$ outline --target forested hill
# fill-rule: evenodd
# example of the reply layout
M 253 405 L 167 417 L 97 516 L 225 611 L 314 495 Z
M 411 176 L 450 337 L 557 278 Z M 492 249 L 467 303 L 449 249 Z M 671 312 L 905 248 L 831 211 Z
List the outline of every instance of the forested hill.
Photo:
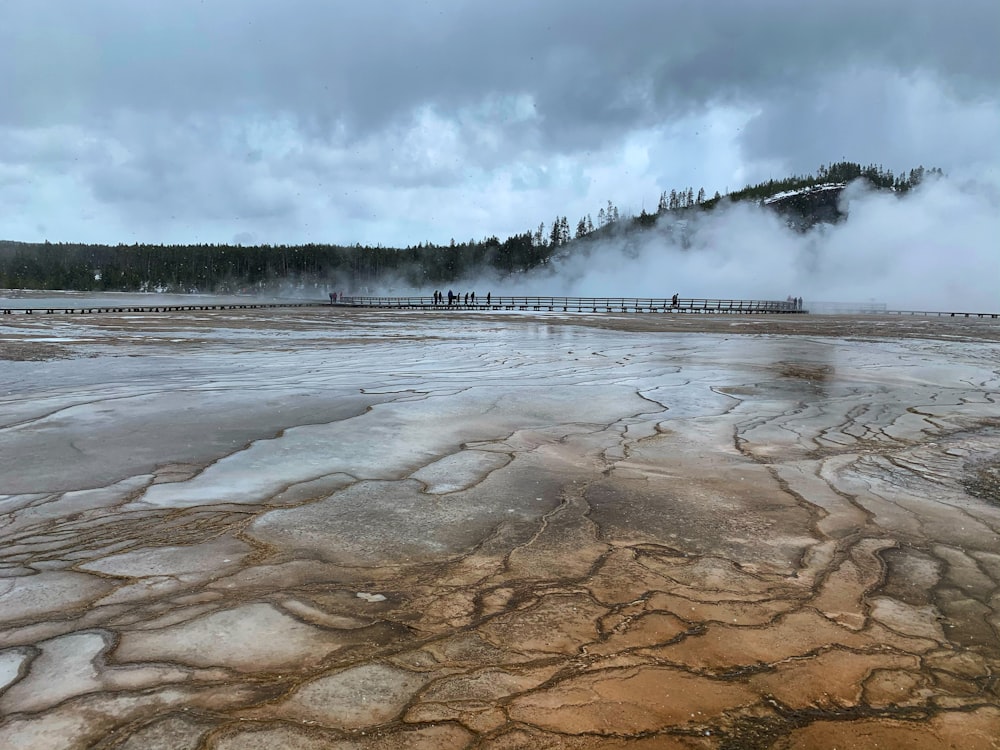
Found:
M 638 216 L 622 216 L 611 200 L 597 211 L 596 220 L 589 215 L 580 218 L 572 229 L 566 216 L 556 216 L 552 223 L 501 240 L 494 236 L 446 245 L 423 244 L 401 249 L 355 245 L 249 246 L 213 245 L 101 245 L 0 242 L 0 288 L 57 289 L 92 291 L 249 292 L 270 289 L 290 283 L 320 289 L 355 289 L 375 285 L 390 278 L 397 285 L 427 288 L 491 273 L 499 278 L 545 265 L 554 254 L 572 252 L 575 244 L 588 245 L 611 234 L 648 232 L 659 223 L 692 217 L 692 212 L 712 211 L 725 201 L 751 201 L 783 215 L 790 226 L 803 229 L 818 223 L 842 220 L 838 195 L 848 183 L 862 179 L 879 189 L 902 194 L 941 170 L 919 167 L 899 176 L 878 166 L 841 162 L 821 167 L 815 175 L 795 176 L 748 186 L 736 192 L 707 198 L 703 189 L 684 188 L 661 192 L 656 213 L 643 212 Z
M 863 180 L 875 189 L 893 192 L 898 195 L 903 195 L 927 178 L 941 176 L 940 168 L 925 169 L 921 166 L 910 170 L 908 174 L 896 175 L 878 165 L 863 167 L 859 164 L 850 162 L 840 162 L 826 166 L 821 166 L 815 175 L 798 176 L 776 181 L 772 180 L 744 188 L 726 197 L 733 201 L 755 201 L 783 215 L 791 226 L 802 230 L 818 223 L 833 223 L 845 218 L 840 202 L 840 193 L 849 184 L 857 180 Z

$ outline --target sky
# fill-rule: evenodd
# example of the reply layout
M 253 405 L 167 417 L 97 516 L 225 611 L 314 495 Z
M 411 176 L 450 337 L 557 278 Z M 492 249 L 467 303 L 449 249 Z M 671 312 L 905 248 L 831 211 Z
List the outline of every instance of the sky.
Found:
M 317 242 L 398 246 L 509 236 L 566 214 L 571 224 L 613 201 L 624 215 L 655 209 L 660 192 L 690 186 L 710 195 L 845 159 L 901 171 L 919 165 L 940 167 L 958 185 L 980 184 L 988 194 L 1000 181 L 1000 5 L 994 0 L 810 0 L 621 1 L 609 4 L 559 0 L 458 1 L 218 0 L 5 0 L 0 5 L 0 238 L 27 241 L 285 244 Z

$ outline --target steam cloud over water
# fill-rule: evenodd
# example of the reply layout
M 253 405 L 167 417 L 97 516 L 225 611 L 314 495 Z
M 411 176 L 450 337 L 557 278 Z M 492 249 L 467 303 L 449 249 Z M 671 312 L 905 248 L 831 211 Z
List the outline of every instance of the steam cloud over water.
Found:
M 685 225 L 662 219 L 654 230 L 611 238 L 586 250 L 577 249 L 553 262 L 551 269 L 502 284 L 507 292 L 543 295 L 665 297 L 677 292 L 683 297 L 783 299 L 790 294 L 809 301 L 886 303 L 890 309 L 1000 311 L 1000 189 L 996 179 L 949 177 L 928 181 L 904 196 L 866 190 L 859 182 L 848 186 L 841 198 L 850 218 L 837 225 L 819 224 L 803 234 L 787 227 L 782 216 L 751 203 L 735 203 L 710 212 L 695 212 Z

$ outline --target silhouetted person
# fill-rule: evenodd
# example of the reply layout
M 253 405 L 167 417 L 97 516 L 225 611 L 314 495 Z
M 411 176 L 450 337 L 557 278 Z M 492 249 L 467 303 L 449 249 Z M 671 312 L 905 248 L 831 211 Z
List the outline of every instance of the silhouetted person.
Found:
M 470 298 L 473 305 L 475 305 L 475 293 L 473 290 L 470 294 Z
M 488 292 L 486 298 L 486 304 L 489 305 L 491 304 L 491 294 L 492 293 Z
M 449 289 L 448 294 L 448 306 L 452 306 L 454 298 L 454 294 L 453 294 L 452 290 Z
M 674 293 L 672 297 L 672 307 L 678 307 L 679 303 L 679 297 L 678 293 Z
M 464 304 L 467 306 L 469 303 L 469 294 L 467 291 L 464 296 Z

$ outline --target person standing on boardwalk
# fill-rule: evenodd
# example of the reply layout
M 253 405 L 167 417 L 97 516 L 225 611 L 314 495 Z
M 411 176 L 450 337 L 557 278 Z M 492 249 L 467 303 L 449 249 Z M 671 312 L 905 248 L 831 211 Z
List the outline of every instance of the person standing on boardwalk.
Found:
M 448 306 L 450 307 L 453 303 L 454 296 L 452 290 L 449 289 L 448 294 Z
M 491 303 L 491 294 L 489 291 L 486 296 L 486 304 L 489 306 Z
M 679 305 L 679 297 L 678 293 L 674 293 L 672 297 L 672 307 L 678 307 Z

